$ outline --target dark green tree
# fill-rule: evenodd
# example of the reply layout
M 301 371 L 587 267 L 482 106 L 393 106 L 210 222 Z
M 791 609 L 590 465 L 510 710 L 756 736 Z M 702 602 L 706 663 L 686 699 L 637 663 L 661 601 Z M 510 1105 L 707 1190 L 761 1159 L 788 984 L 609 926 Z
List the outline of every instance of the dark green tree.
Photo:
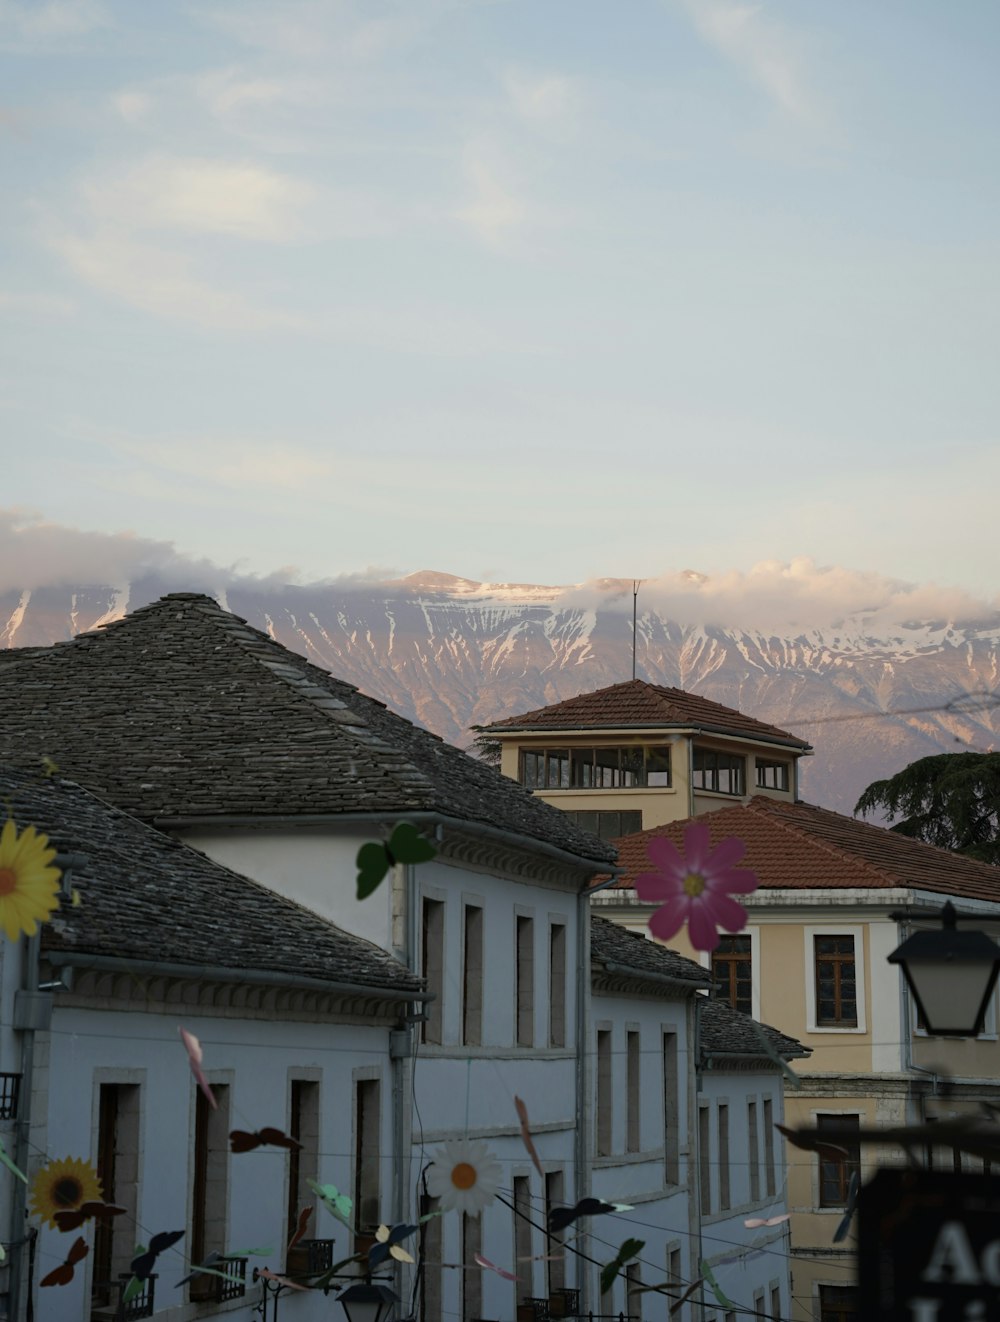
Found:
M 865 815 L 880 811 L 889 817 L 895 832 L 993 864 L 1000 864 L 1000 753 L 964 752 L 929 756 L 915 761 L 891 778 L 874 782 L 861 794 L 854 811 Z
M 501 762 L 501 741 L 485 732 L 487 727 L 480 725 L 474 725 L 469 728 L 476 733 L 472 746 L 477 757 L 496 769 L 499 770 Z

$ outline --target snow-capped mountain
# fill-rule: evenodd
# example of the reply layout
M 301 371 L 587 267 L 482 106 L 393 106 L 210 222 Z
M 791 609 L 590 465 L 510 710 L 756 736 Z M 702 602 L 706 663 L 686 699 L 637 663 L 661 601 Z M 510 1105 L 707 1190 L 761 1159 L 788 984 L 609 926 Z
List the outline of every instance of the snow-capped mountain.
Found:
M 854 612 L 821 627 L 750 628 L 743 625 L 681 623 L 668 603 L 639 598 L 636 667 L 639 677 L 691 690 L 793 731 L 813 743 L 815 755 L 804 762 L 803 794 L 813 801 L 848 812 L 866 785 L 929 753 L 1000 747 L 1000 680 L 1000 613 L 980 620 L 913 619 L 894 623 L 883 606 Z M 610 579 L 575 588 L 483 583 L 425 571 L 396 581 L 279 587 L 239 578 L 215 593 L 222 604 L 287 645 L 451 741 L 468 746 L 471 727 L 629 678 L 632 672 L 632 583 Z M 180 586 L 145 577 L 124 588 L 49 588 L 0 595 L 0 646 L 21 647 L 51 643 L 99 625 Z M 686 574 L 695 590 L 705 577 Z

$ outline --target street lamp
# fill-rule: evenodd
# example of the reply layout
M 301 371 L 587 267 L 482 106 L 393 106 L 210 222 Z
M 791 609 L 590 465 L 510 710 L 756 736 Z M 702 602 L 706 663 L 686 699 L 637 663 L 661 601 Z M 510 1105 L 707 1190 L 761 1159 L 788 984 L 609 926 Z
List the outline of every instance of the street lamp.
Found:
M 352 1285 L 339 1295 L 339 1301 L 342 1305 L 347 1316 L 348 1322 L 385 1322 L 394 1305 L 399 1301 L 398 1296 L 390 1287 L 377 1283 L 365 1282 Z
M 914 932 L 887 959 L 901 966 L 928 1032 L 936 1036 L 970 1037 L 982 1031 L 987 1005 L 1000 973 L 1000 946 L 982 931 L 958 931 L 956 925 L 958 915 L 949 900 L 941 911 L 942 929 Z

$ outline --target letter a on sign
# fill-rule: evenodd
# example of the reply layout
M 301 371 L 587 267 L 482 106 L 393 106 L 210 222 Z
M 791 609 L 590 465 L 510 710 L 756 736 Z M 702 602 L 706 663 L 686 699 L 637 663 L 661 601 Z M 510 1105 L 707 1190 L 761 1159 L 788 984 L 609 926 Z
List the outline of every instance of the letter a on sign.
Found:
M 935 1283 L 949 1282 L 953 1284 L 974 1286 L 982 1283 L 977 1261 L 965 1228 L 961 1222 L 951 1221 L 942 1225 L 935 1242 L 930 1262 L 919 1278 L 923 1281 Z

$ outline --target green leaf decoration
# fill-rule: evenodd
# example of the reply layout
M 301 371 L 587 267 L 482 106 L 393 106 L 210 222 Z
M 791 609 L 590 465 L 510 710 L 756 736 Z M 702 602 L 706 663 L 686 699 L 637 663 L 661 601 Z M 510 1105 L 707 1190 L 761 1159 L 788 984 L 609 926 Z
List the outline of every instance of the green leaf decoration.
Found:
M 429 861 L 436 856 L 437 850 L 411 823 L 401 822 L 393 829 L 388 842 L 368 842 L 360 847 L 356 858 L 357 876 L 357 899 L 362 900 L 371 895 L 379 886 L 392 866 L 398 863 L 415 864 Z
M 699 1265 L 701 1275 L 712 1290 L 716 1300 L 723 1309 L 734 1311 L 735 1306 L 727 1297 L 721 1289 L 711 1269 L 706 1261 L 702 1260 Z
M 349 1229 L 353 1232 L 353 1228 L 350 1218 L 353 1207 L 352 1201 L 348 1196 L 341 1194 L 333 1184 L 321 1185 L 309 1178 L 306 1182 L 310 1188 L 321 1200 L 326 1208 Z
M 610 1290 L 622 1267 L 641 1252 L 645 1246 L 645 1241 L 632 1238 L 627 1238 L 620 1247 L 614 1260 L 602 1267 L 600 1279 L 600 1292 L 602 1296 Z
M 0 1142 L 0 1163 L 8 1169 L 16 1177 L 20 1179 L 23 1183 L 28 1184 L 28 1178 L 20 1169 L 8 1155 L 1 1139 Z
M 802 1080 L 791 1068 L 786 1060 L 778 1053 L 773 1044 L 768 1038 L 761 1025 L 758 1021 L 751 1019 L 751 1023 L 764 1053 L 770 1059 L 778 1066 L 787 1080 L 794 1088 L 799 1089 L 802 1085 Z
M 144 1283 L 133 1275 L 128 1282 L 122 1295 L 122 1304 L 126 1305 L 141 1294 L 143 1289 Z M 146 1251 L 144 1246 L 140 1245 L 137 1248 L 137 1253 Z

